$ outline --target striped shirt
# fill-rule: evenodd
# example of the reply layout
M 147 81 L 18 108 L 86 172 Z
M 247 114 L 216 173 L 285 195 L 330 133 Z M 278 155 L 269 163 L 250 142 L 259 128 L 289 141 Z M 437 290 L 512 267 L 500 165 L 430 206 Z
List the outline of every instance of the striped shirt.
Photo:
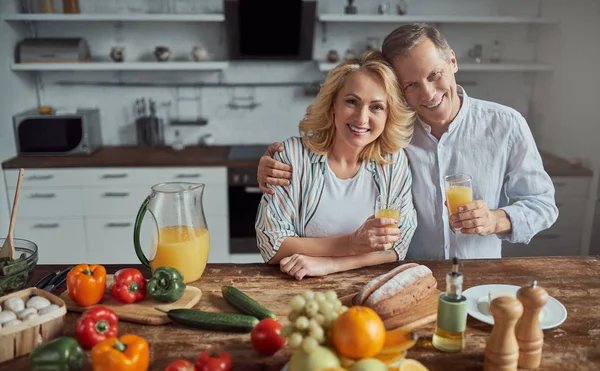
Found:
M 275 153 L 274 159 L 292 166 L 292 178 L 289 186 L 271 186 L 275 193 L 274 195 L 263 193 L 258 210 L 255 225 L 258 248 L 265 262 L 270 261 L 277 252 L 286 237 L 305 237 L 305 228 L 313 216 L 319 204 L 325 181 L 325 174 L 327 163 L 327 156 L 314 153 L 303 145 L 301 138 L 297 137 L 291 137 L 282 143 L 284 151 Z M 399 222 L 400 238 L 393 246 L 399 260 L 404 259 L 412 237 L 417 226 L 417 219 L 411 193 L 412 177 L 407 158 L 404 151 L 389 156 L 392 161 L 392 165 L 381 165 L 374 161 L 367 161 L 366 167 L 372 176 L 380 194 L 388 195 L 393 198 L 401 198 L 401 216 Z

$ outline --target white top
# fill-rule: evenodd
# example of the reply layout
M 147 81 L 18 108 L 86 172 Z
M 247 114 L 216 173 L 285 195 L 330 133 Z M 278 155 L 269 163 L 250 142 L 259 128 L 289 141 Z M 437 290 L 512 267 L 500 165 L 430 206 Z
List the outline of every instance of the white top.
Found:
M 366 168 L 364 161 L 355 176 L 349 179 L 339 179 L 327 164 L 325 172 L 324 186 L 322 196 L 314 215 L 307 224 L 305 231 L 305 237 L 328 237 L 347 234 L 355 231 L 365 222 L 367 218 L 374 214 L 376 198 L 380 194 L 371 174 Z
M 418 225 L 406 257 L 411 260 L 432 259 L 449 259 L 455 256 L 462 259 L 487 258 L 500 258 L 502 239 L 514 243 L 527 243 L 539 232 L 553 225 L 558 215 L 558 209 L 555 204 L 553 183 L 543 166 L 542 159 L 530 130 L 524 117 L 514 109 L 495 103 L 469 97 L 460 85 L 457 90 L 462 97 L 462 104 L 457 116 L 450 124 L 447 132 L 438 141 L 431 133 L 431 127 L 420 120 L 416 123 L 412 141 L 406 149 L 413 176 L 412 192 L 417 213 Z M 483 236 L 454 233 L 449 228 L 448 211 L 445 206 L 444 175 L 466 173 L 472 175 L 473 199 L 485 201 L 489 209 L 503 209 L 512 220 L 512 233 L 501 236 L 493 235 Z

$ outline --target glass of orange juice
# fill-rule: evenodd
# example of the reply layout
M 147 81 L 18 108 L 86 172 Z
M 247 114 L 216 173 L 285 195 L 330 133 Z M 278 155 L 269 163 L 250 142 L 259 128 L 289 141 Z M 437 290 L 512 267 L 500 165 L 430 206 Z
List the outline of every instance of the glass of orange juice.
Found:
M 458 213 L 458 208 L 473 201 L 472 188 L 472 178 L 469 174 L 459 173 L 461 174 L 456 174 L 445 176 L 445 186 L 447 206 L 449 214 L 449 217 L 454 214 Z M 451 224 L 450 221 L 450 228 L 455 231 Z
M 391 218 L 399 221 L 400 219 L 401 200 L 398 198 L 394 198 L 388 197 L 384 195 L 379 195 L 376 200 L 375 214 L 375 218 Z M 397 225 L 385 225 L 384 228 L 397 228 Z

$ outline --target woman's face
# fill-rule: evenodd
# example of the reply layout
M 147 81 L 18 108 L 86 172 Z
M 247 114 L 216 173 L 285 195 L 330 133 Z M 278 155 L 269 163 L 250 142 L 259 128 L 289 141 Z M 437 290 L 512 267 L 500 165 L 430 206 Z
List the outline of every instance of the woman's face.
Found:
M 343 144 L 350 147 L 361 149 L 378 138 L 384 129 L 388 114 L 388 96 L 379 77 L 372 72 L 361 70 L 348 75 L 334 102 L 334 122 L 336 129 L 336 143 Z

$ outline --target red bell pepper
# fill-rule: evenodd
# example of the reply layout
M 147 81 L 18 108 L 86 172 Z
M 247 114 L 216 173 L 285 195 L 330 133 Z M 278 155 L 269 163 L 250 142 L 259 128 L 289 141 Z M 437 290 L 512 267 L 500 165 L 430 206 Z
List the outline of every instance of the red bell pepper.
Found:
M 75 329 L 76 337 L 81 345 L 90 350 L 95 345 L 109 337 L 117 336 L 118 332 L 118 317 L 115 312 L 110 309 L 103 306 L 97 306 L 84 312 L 76 322 Z
M 111 294 L 113 297 L 121 302 L 128 304 L 143 300 L 146 296 L 146 290 L 147 280 L 145 279 L 140 271 L 134 268 L 125 268 L 116 272 L 114 276 L 114 282 L 111 289 Z

